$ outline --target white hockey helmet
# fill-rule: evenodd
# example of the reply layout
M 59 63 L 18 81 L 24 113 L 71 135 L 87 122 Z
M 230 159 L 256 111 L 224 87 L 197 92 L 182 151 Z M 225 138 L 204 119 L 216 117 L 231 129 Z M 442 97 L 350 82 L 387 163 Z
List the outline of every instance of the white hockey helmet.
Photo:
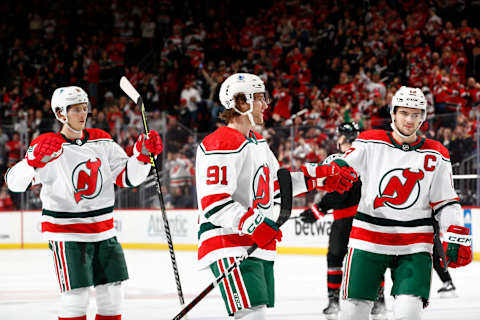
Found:
M 242 93 L 246 96 L 246 103 L 252 106 L 255 93 L 265 93 L 265 87 L 264 83 L 261 78 L 256 75 L 247 73 L 237 73 L 230 76 L 222 83 L 219 94 L 219 98 L 223 106 L 227 109 L 234 108 L 237 112 L 242 113 L 235 108 L 235 103 L 234 98 L 237 94 Z
M 421 89 L 417 88 L 403 86 L 397 90 L 394 95 L 392 99 L 390 113 L 392 117 L 393 122 L 393 116 L 395 111 L 395 107 L 404 107 L 418 109 L 423 111 L 422 123 L 426 118 L 426 114 L 427 102 L 425 97 Z
M 63 87 L 57 88 L 54 92 L 52 96 L 51 103 L 51 107 L 56 117 L 60 122 L 65 123 L 57 114 L 57 109 L 60 109 L 60 114 L 67 118 L 67 110 L 68 106 L 83 103 L 89 104 L 88 96 L 86 92 L 81 88 L 77 86 L 69 86 L 67 87 Z
M 390 111 L 391 119 L 392 119 L 391 126 L 394 131 L 402 137 L 406 138 L 410 137 L 402 134 L 398 129 L 395 124 L 395 118 L 394 116 L 396 107 L 404 107 L 417 109 L 422 110 L 422 119 L 415 131 L 419 129 L 423 123 L 426 119 L 427 115 L 427 102 L 425 97 L 421 89 L 417 88 L 402 86 L 395 93 L 392 99 Z M 417 133 L 415 132 L 411 136 L 415 135 Z

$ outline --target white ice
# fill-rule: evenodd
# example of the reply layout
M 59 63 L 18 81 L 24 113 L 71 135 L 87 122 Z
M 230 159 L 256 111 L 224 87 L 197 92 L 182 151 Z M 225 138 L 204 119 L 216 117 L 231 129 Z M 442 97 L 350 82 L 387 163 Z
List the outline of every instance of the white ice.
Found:
M 45 319 L 56 319 L 58 284 L 54 274 L 52 255 L 49 250 L 0 250 L 0 320 Z M 129 268 L 130 278 L 125 284 L 125 310 L 123 319 L 136 320 L 152 320 L 171 319 L 180 309 L 168 251 L 126 250 L 126 257 Z M 326 281 L 326 256 L 280 255 L 275 265 L 276 297 L 276 307 L 268 310 L 268 319 L 324 319 L 321 311 L 327 304 Z M 435 273 L 433 277 L 430 305 L 424 312 L 423 320 L 442 320 L 447 319 L 480 320 L 480 262 L 475 262 L 468 266 L 458 269 L 451 269 L 452 278 L 457 289 L 458 298 L 446 299 L 439 298 L 436 291 L 442 285 Z M 188 302 L 213 280 L 210 271 L 195 271 L 196 257 L 195 252 L 181 252 L 176 252 L 184 294 Z M 217 287 L 189 313 L 189 320 L 228 319 L 218 289 Z M 94 319 L 95 309 L 94 298 L 91 298 L 88 315 L 88 319 Z M 387 296 L 387 309 L 392 310 L 392 298 Z M 386 292 L 390 291 L 391 283 L 387 277 Z

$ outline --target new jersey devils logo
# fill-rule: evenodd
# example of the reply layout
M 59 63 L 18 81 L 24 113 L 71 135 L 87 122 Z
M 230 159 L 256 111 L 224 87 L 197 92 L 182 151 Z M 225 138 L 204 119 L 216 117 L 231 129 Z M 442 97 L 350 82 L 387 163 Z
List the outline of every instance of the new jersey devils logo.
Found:
M 73 171 L 72 176 L 72 182 L 75 190 L 74 197 L 76 202 L 79 203 L 83 199 L 92 199 L 98 196 L 102 188 L 103 180 L 101 172 L 99 169 L 101 166 L 101 161 L 98 157 L 96 160 L 89 160 L 85 162 L 80 163 Z
M 417 172 L 412 171 L 408 168 L 405 169 L 397 168 L 386 173 L 382 178 L 379 185 L 379 194 L 374 201 L 374 210 L 385 205 L 394 209 L 406 209 L 412 206 L 417 200 L 420 194 L 420 185 L 419 181 L 424 178 L 424 173 L 421 169 Z
M 270 179 L 269 168 L 267 164 L 265 164 L 258 168 L 255 174 L 253 182 L 253 194 L 255 195 L 254 200 L 256 202 L 257 206 L 261 208 L 266 209 L 270 207 Z

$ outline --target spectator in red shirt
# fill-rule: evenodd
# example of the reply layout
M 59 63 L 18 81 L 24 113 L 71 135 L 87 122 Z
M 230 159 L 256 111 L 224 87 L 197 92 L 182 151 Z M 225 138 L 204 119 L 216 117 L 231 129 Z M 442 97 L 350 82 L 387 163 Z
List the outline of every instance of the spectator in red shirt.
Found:
M 0 211 L 14 210 L 15 208 L 15 206 L 10 196 L 6 185 L 5 184 L 1 187 L 0 192 Z
M 98 101 L 98 87 L 100 76 L 100 68 L 96 58 L 95 59 L 91 50 L 89 52 L 89 60 L 87 70 L 87 74 L 86 76 L 88 84 L 89 95 L 92 105 L 97 105 Z
M 6 143 L 5 148 L 7 152 L 7 156 L 9 165 L 17 162 L 20 161 L 21 154 L 21 150 L 23 146 L 20 140 L 20 134 L 16 132 L 13 135 L 12 139 Z

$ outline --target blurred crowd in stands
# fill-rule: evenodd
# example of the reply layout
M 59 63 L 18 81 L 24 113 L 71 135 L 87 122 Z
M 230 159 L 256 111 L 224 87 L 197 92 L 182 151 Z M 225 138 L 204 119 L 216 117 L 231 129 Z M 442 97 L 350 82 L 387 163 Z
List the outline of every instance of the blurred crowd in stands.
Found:
M 218 96 L 221 81 L 234 72 L 250 72 L 259 75 L 266 83 L 272 101 L 265 115 L 266 125 L 261 131 L 284 166 L 296 167 L 305 161 L 321 161 L 336 148 L 332 135 L 340 122 L 357 121 L 363 129 L 380 128 L 389 129 L 389 106 L 393 93 L 402 85 L 421 87 L 428 100 L 427 120 L 422 129 L 423 135 L 441 141 L 450 151 L 453 163 L 460 163 L 474 152 L 479 138 L 476 134 L 480 94 L 480 48 L 479 1 L 421 1 L 403 0 L 355 1 L 301 0 L 265 1 L 201 0 L 197 1 L 149 0 L 100 2 L 87 0 L 49 2 L 8 0 L 0 3 L 0 143 L 0 174 L 22 157 L 28 142 L 41 133 L 59 129 L 50 108 L 50 97 L 55 87 L 76 84 L 88 91 L 91 103 L 88 126 L 104 129 L 131 154 L 134 141 L 143 129 L 139 110 L 120 92 L 118 81 L 125 74 L 143 95 L 151 127 L 161 132 L 166 140 L 165 167 L 169 170 L 167 196 L 169 207 L 195 207 L 193 173 L 196 146 L 202 137 L 222 125 L 216 118 L 222 109 Z M 14 207 L 2 179 L 0 183 L 0 210 Z

